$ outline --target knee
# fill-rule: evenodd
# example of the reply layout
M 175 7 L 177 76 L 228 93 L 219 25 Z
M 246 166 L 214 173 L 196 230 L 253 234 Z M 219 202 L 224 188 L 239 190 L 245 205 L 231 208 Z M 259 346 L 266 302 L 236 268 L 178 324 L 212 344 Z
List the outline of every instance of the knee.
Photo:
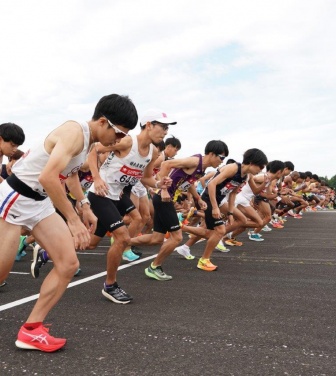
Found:
M 175 235 L 173 239 L 176 244 L 178 244 L 182 242 L 183 239 L 182 230 L 181 233 Z
M 144 214 L 142 217 L 142 221 L 144 224 L 148 223 L 151 219 L 151 218 L 150 214 Z
M 131 240 L 130 236 L 125 234 L 123 237 L 117 237 L 114 239 L 114 243 L 111 245 L 114 246 L 119 245 L 121 249 L 122 248 L 125 248 L 130 244 Z
M 270 222 L 271 219 L 271 215 L 266 215 L 268 216 L 265 216 L 263 223 L 266 224 L 269 222 Z
M 152 237 L 151 240 L 150 245 L 161 245 L 163 242 L 164 238 L 158 237 Z
M 258 220 L 257 218 L 257 227 L 262 227 L 264 225 L 264 221 L 263 220 L 259 218 Z
M 71 279 L 77 271 L 79 267 L 79 261 L 76 256 L 70 260 L 68 260 L 65 262 L 63 262 L 61 266 L 54 263 L 55 268 L 65 277 Z

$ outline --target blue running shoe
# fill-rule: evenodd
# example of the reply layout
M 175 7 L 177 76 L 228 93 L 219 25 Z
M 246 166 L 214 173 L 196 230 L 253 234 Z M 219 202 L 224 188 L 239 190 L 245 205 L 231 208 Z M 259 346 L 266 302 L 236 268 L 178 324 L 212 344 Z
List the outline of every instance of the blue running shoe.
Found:
M 136 260 L 140 258 L 140 256 L 135 254 L 131 249 L 124 251 L 122 257 L 122 258 L 124 261 L 128 261 L 131 262 Z
M 31 265 L 31 273 L 34 279 L 39 277 L 39 270 L 41 266 L 47 263 L 49 259 L 47 252 L 43 249 L 37 244 L 34 248 L 33 251 L 33 261 Z
M 26 236 L 20 236 L 20 241 L 19 246 L 15 260 L 16 261 L 20 261 L 22 257 L 26 256 L 26 254 L 25 250 L 27 246 L 26 242 L 25 244 L 26 238 Z

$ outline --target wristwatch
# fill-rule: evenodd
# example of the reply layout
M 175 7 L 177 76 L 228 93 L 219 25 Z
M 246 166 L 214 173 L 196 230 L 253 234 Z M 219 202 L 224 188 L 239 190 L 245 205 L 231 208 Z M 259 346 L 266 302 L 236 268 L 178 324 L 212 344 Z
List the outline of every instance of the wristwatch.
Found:
M 80 205 L 82 208 L 84 204 L 86 204 L 90 205 L 90 202 L 88 198 L 87 197 L 85 198 L 84 199 L 80 201 Z

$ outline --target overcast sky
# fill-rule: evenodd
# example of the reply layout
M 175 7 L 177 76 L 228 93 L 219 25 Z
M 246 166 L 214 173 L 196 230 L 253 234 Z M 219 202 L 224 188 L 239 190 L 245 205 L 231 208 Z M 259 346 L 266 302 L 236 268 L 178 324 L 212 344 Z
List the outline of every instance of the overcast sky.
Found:
M 0 4 L 0 123 L 12 121 L 22 126 L 26 134 L 26 141 L 21 149 L 25 151 L 44 135 L 66 120 L 90 120 L 96 103 L 104 95 L 114 93 L 129 95 L 137 107 L 139 117 L 148 108 L 160 108 L 178 122 L 169 132 L 181 140 L 182 148 L 178 156 L 183 157 L 204 151 L 205 144 L 212 139 L 220 139 L 227 143 L 231 158 L 241 161 L 244 151 L 254 147 L 262 149 L 270 159 L 291 160 L 298 171 L 310 170 L 318 175 L 331 177 L 336 174 L 335 152 L 336 132 L 336 24 L 335 20 L 336 4 L 335 0 L 230 0 L 207 1 L 193 0 L 166 1 L 124 0 L 56 0 L 2 0 Z

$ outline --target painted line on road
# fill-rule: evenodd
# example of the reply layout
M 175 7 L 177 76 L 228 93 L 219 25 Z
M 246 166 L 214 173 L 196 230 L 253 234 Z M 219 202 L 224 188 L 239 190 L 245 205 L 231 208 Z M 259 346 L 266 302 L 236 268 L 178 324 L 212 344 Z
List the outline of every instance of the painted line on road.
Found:
M 39 295 L 40 294 L 36 294 L 34 295 L 20 299 L 16 301 L 2 305 L 0 307 L 0 312 L 5 310 L 10 309 L 15 307 L 38 299 Z M 67 288 L 70 288 L 90 281 L 96 279 L 100 278 L 106 275 L 108 273 L 105 271 L 100 273 L 69 283 L 69 284 Z M 156 257 L 157 255 L 158 254 L 154 254 L 145 258 L 134 261 L 129 263 L 130 264 L 125 264 L 118 267 L 118 271 L 124 269 L 125 269 L 152 259 Z

